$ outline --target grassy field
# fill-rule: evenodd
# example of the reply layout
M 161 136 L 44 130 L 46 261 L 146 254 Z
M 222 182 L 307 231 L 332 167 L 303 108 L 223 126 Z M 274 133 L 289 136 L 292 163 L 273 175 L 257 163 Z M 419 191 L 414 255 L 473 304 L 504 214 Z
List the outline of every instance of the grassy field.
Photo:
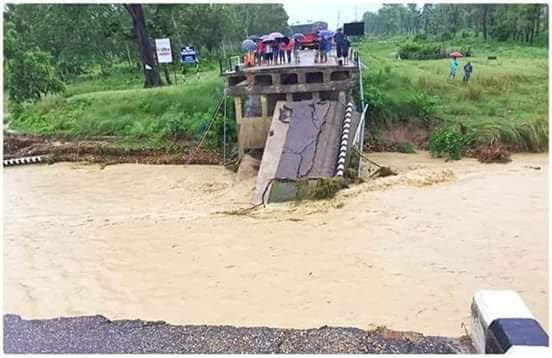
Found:
M 34 104 L 26 104 L 20 115 L 9 125 L 15 129 L 36 134 L 52 134 L 72 138 L 85 139 L 108 136 L 118 137 L 122 143 L 128 146 L 161 147 L 178 138 L 196 138 L 202 133 L 208 122 L 209 117 L 222 93 L 223 83 L 216 71 L 201 72 L 199 79 L 192 75 L 184 82 L 181 76 L 177 86 L 173 85 L 150 89 L 143 89 L 143 78 L 141 73 L 124 70 L 107 77 L 99 75 L 80 78 L 68 83 L 64 95 L 51 95 Z
M 370 122 L 377 125 L 393 123 L 398 124 L 411 121 L 433 122 L 437 118 L 441 128 L 466 128 L 480 146 L 498 142 L 515 146 L 519 150 L 540 151 L 547 150 L 548 136 L 548 52 L 546 48 L 488 41 L 472 38 L 461 38 L 444 43 L 424 41 L 425 46 L 442 45 L 451 51 L 470 46 L 473 56 L 461 59 L 461 68 L 469 58 L 475 69 L 469 85 L 462 84 L 462 69 L 454 80 L 448 79 L 449 59 L 429 60 L 399 60 L 394 56 L 402 45 L 414 40 L 402 37 L 387 39 L 368 38 L 358 45 L 363 61 L 367 66 L 364 74 L 365 94 L 370 107 Z M 114 67 L 108 76 L 97 73 L 78 77 L 67 82 L 65 92 L 60 95 L 49 96 L 34 104 L 27 104 L 19 113 L 11 115 L 10 127 L 29 133 L 58 135 L 81 139 L 102 136 L 115 136 L 128 146 L 161 147 L 178 138 L 197 138 L 204 130 L 210 114 L 222 92 L 223 82 L 214 68 L 203 71 L 198 81 L 192 75 L 185 84 L 180 77 L 178 84 L 154 89 L 142 89 L 142 72 L 123 67 Z M 498 60 L 488 60 L 487 56 L 497 56 Z
M 394 57 L 400 47 L 411 40 L 398 38 L 385 40 L 369 39 L 360 44 L 361 59 L 367 66 L 364 78 L 368 101 L 375 121 L 405 121 L 435 116 L 443 121 L 442 127 L 457 127 L 462 125 L 473 132 L 479 144 L 498 142 L 517 145 L 522 149 L 533 151 L 546 150 L 548 141 L 548 52 L 546 48 L 525 46 L 511 43 L 485 42 L 481 39 L 465 38 L 448 41 L 444 45 L 448 50 L 459 50 L 463 47 L 470 47 L 474 56 L 460 59 L 460 67 L 455 80 L 448 79 L 449 59 L 427 60 L 399 60 Z M 468 86 L 462 83 L 463 66 L 468 60 L 473 64 L 474 72 Z M 497 56 L 497 60 L 488 60 L 487 56 Z M 432 45 L 443 45 L 440 41 Z

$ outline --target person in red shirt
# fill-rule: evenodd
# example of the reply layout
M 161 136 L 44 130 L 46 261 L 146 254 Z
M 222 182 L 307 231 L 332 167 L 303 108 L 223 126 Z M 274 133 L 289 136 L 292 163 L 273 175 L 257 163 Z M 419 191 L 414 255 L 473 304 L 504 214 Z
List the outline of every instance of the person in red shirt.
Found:
M 266 49 L 266 47 L 264 43 L 260 40 L 258 40 L 257 43 L 257 48 L 256 57 L 257 63 L 260 67 L 261 66 L 265 57 Z
M 291 53 L 293 49 L 294 43 L 294 41 L 290 39 L 288 43 L 285 46 L 285 50 L 287 57 L 287 63 L 290 64 L 291 64 Z

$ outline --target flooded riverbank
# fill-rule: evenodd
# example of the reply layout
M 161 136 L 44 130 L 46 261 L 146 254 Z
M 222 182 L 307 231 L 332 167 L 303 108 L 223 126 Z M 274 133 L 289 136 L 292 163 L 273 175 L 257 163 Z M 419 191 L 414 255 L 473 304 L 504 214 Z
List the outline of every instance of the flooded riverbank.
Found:
M 369 155 L 373 161 L 396 168 L 400 175 L 378 179 L 347 189 L 329 201 L 271 205 L 240 216 L 237 209 L 249 207 L 255 178 L 239 181 L 235 174 L 217 166 L 155 166 L 127 164 L 104 167 L 71 163 L 10 168 L 4 171 L 4 311 L 30 318 L 101 314 L 112 319 L 164 320 L 174 324 L 220 324 L 290 328 L 310 328 L 324 325 L 357 327 L 367 329 L 379 326 L 434 335 L 462 336 L 469 321 L 469 307 L 472 294 L 480 288 L 517 289 L 544 327 L 548 320 L 547 258 L 548 162 L 547 154 L 513 155 L 513 163 L 484 165 L 470 159 L 452 162 L 430 159 L 427 153 L 409 154 L 383 153 Z

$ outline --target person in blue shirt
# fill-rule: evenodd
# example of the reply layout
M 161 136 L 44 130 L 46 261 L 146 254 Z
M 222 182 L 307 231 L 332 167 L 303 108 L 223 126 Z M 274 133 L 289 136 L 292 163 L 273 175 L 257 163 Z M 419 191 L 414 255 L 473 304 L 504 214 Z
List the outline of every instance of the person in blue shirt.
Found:
M 344 63 L 345 62 L 345 58 L 348 56 L 347 39 L 346 35 L 343 32 L 341 28 L 339 28 L 334 36 L 334 38 L 336 45 L 336 55 L 338 62 L 340 65 Z
M 459 63 L 456 57 L 453 57 L 453 58 L 450 63 L 450 67 L 449 78 L 455 79 L 456 73 L 459 66 Z

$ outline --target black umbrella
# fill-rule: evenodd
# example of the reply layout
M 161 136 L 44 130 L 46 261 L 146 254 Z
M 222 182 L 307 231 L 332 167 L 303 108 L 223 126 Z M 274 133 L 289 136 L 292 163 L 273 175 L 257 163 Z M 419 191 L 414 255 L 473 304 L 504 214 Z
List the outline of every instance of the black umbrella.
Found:
M 296 40 L 304 40 L 305 36 L 304 34 L 300 33 L 296 33 L 292 35 L 292 38 Z

